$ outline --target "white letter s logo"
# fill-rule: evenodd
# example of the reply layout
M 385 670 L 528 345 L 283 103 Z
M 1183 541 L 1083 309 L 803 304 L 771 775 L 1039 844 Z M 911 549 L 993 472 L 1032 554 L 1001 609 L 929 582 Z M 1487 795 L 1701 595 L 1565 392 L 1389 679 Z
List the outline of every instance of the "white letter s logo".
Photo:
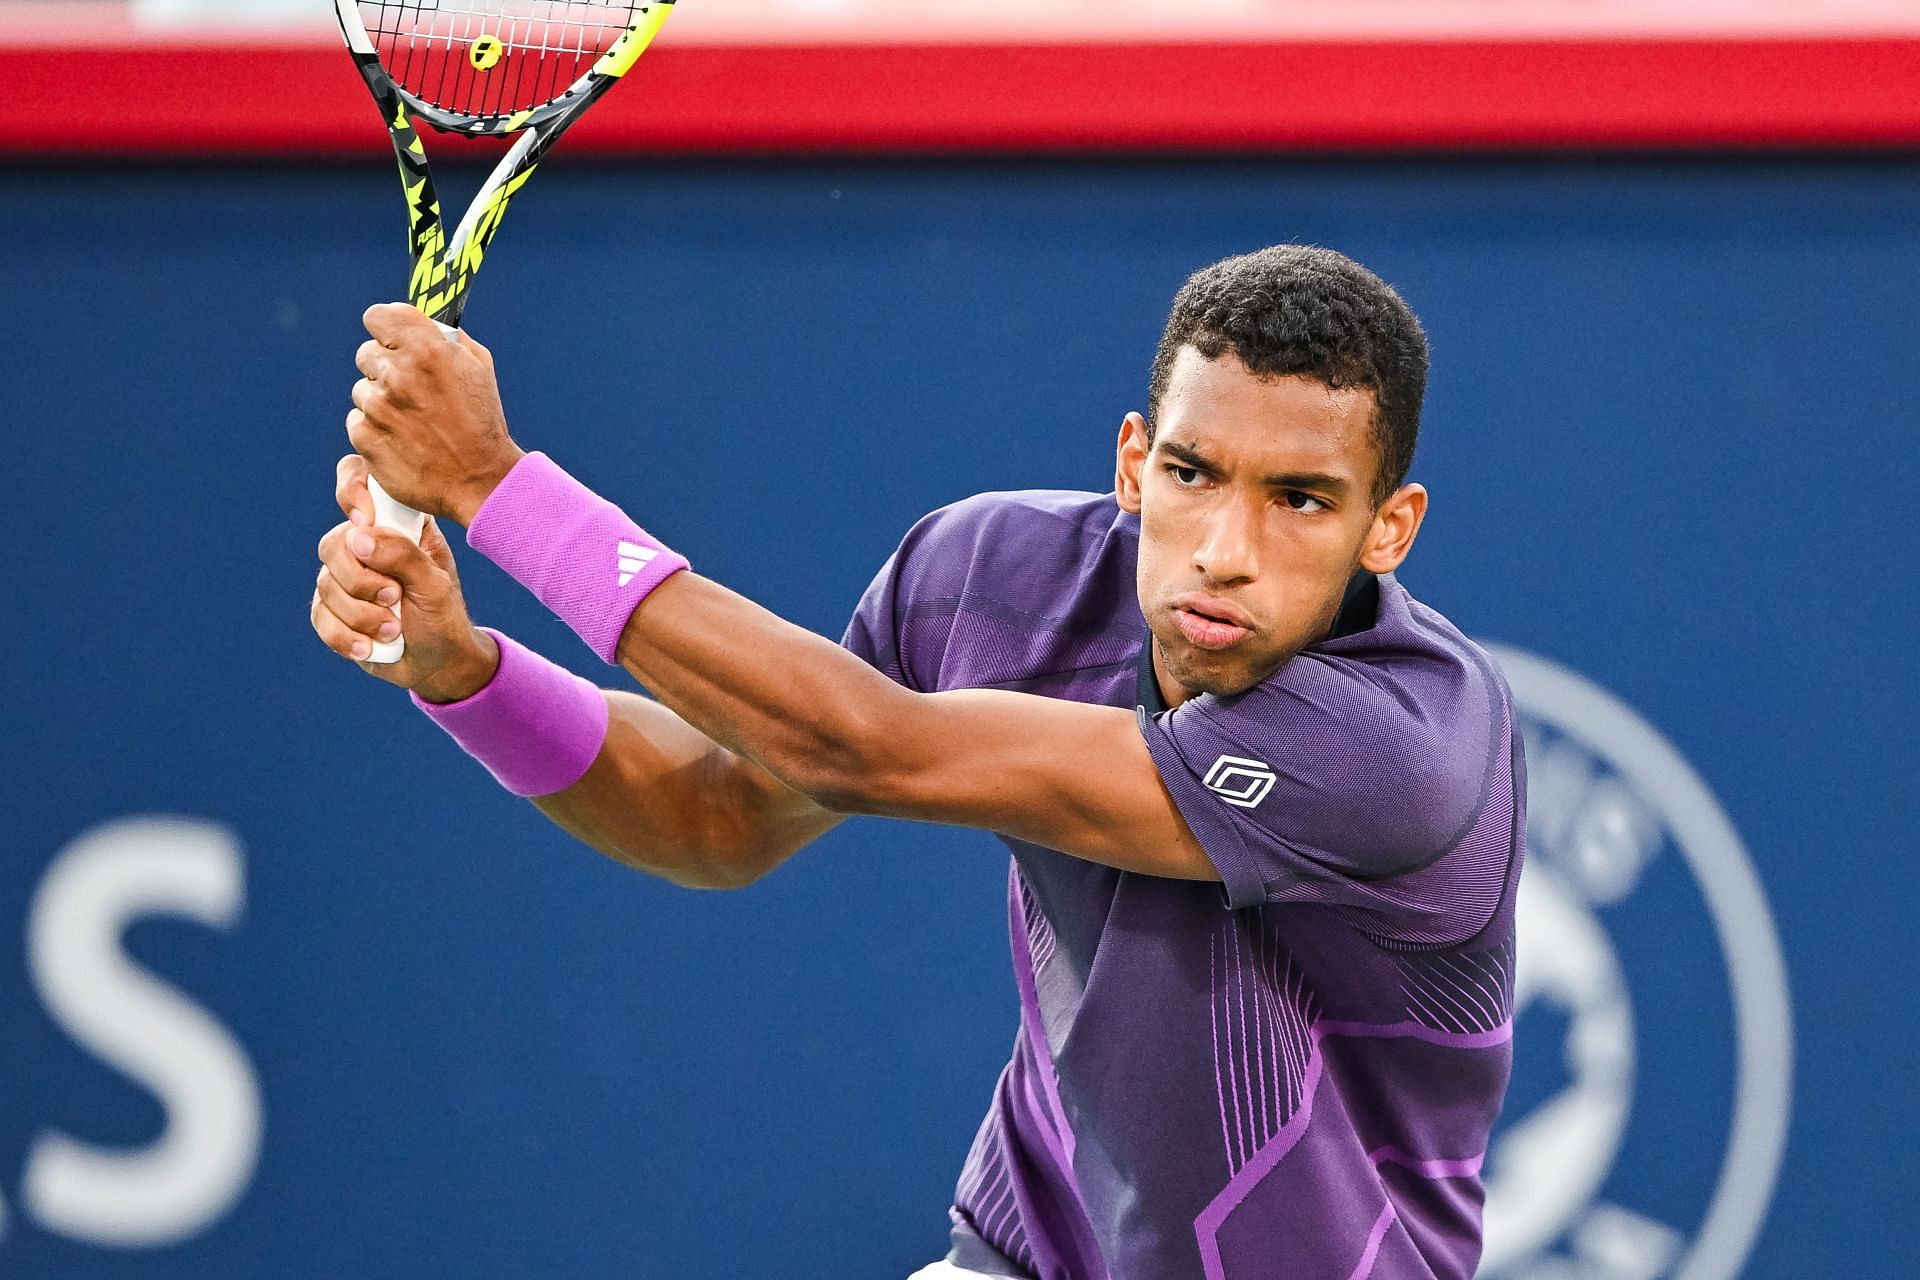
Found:
M 198 1232 L 230 1208 L 251 1181 L 261 1143 L 261 1095 L 251 1065 L 229 1033 L 199 1006 L 128 959 L 119 942 L 130 921 L 151 914 L 183 916 L 215 928 L 231 927 L 244 905 L 244 865 L 231 833 L 211 822 L 150 816 L 108 823 L 80 837 L 52 864 L 39 886 L 29 916 L 28 952 L 33 979 L 49 1012 L 77 1042 L 155 1094 L 166 1111 L 166 1128 L 151 1146 L 137 1151 L 106 1150 L 53 1131 L 38 1136 L 28 1157 L 23 1192 L 27 1208 L 45 1227 L 77 1240 L 126 1248 L 172 1244 Z

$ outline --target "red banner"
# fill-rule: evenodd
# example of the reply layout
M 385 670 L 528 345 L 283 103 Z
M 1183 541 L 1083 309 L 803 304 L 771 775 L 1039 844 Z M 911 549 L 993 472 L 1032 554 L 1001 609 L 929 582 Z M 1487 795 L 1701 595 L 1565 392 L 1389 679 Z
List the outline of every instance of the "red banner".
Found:
M 1920 144 L 1920 6 L 1869 0 L 1790 6 L 1746 0 L 1429 0 L 1185 0 L 1176 22 L 1166 4 L 920 0 L 686 0 L 632 78 L 585 119 L 566 147 L 605 153 L 1354 151 L 1443 149 L 1891 147 Z M 0 143 L 12 155 L 377 153 L 385 138 L 337 37 L 307 0 L 291 11 L 279 0 L 34 3 L 16 0 L 0 11 L 0 72 L 17 106 Z

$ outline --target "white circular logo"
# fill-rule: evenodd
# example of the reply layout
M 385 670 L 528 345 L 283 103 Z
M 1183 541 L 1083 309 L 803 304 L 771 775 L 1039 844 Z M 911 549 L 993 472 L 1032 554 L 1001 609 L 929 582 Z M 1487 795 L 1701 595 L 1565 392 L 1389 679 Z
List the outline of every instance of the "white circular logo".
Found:
M 1603 689 L 1562 667 L 1520 650 L 1488 646 L 1509 681 L 1528 748 L 1528 863 L 1519 892 L 1515 1086 L 1486 1162 L 1484 1280 L 1733 1280 L 1741 1273 L 1772 1197 L 1786 1134 L 1791 1089 L 1791 1024 L 1784 965 L 1768 904 L 1743 843 L 1705 783 L 1658 731 Z

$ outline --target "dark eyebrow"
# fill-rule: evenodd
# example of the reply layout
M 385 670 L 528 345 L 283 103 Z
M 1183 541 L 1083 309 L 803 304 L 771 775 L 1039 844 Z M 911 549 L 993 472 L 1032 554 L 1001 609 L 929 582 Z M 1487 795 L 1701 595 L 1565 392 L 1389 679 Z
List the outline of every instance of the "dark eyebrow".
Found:
M 1321 492 L 1333 497 L 1344 497 L 1352 486 L 1347 479 L 1332 474 L 1316 472 L 1285 472 L 1262 477 L 1262 484 L 1275 489 Z M 1204 471 L 1211 475 L 1221 475 L 1219 467 L 1208 460 L 1194 448 L 1165 439 L 1156 446 L 1184 466 Z
M 1190 446 L 1181 445 L 1171 440 L 1162 440 L 1158 447 L 1185 466 L 1215 475 L 1219 475 L 1219 468 Z
M 1345 478 L 1324 473 L 1310 472 L 1290 472 L 1263 477 L 1263 483 L 1271 488 L 1323 492 L 1333 496 L 1343 496 L 1351 486 Z

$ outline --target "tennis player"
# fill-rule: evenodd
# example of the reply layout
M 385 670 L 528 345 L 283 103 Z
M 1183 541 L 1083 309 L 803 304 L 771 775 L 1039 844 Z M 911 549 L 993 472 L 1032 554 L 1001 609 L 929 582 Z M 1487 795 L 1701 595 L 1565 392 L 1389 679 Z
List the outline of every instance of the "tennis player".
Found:
M 756 880 L 851 813 L 976 826 L 1011 848 L 1008 902 L 1021 1031 L 957 1183 L 948 1258 L 922 1274 L 1076 1280 L 1403 1280 L 1469 1277 L 1480 1254 L 1483 1156 L 1510 1071 L 1515 886 L 1522 858 L 1523 764 L 1507 688 L 1484 653 L 1395 579 L 1429 506 L 1426 490 L 1408 482 L 1426 378 L 1426 342 L 1416 318 L 1390 286 L 1334 251 L 1285 245 L 1206 267 L 1180 289 L 1152 369 L 1145 410 L 1120 425 L 1113 493 L 1023 492 L 975 496 L 923 518 L 872 582 L 837 647 L 687 569 L 685 560 L 541 453 L 523 453 L 508 434 L 488 353 L 399 304 L 370 308 L 337 496 L 350 519 L 324 536 L 312 624 L 331 649 L 357 659 L 396 625 L 386 604 L 404 598 L 405 660 L 367 670 L 402 687 L 505 785 L 595 849 L 688 886 L 732 887 Z M 601 690 L 468 619 L 446 541 L 431 526 L 420 548 L 370 524 L 368 468 L 396 498 L 446 520 L 658 698 Z

